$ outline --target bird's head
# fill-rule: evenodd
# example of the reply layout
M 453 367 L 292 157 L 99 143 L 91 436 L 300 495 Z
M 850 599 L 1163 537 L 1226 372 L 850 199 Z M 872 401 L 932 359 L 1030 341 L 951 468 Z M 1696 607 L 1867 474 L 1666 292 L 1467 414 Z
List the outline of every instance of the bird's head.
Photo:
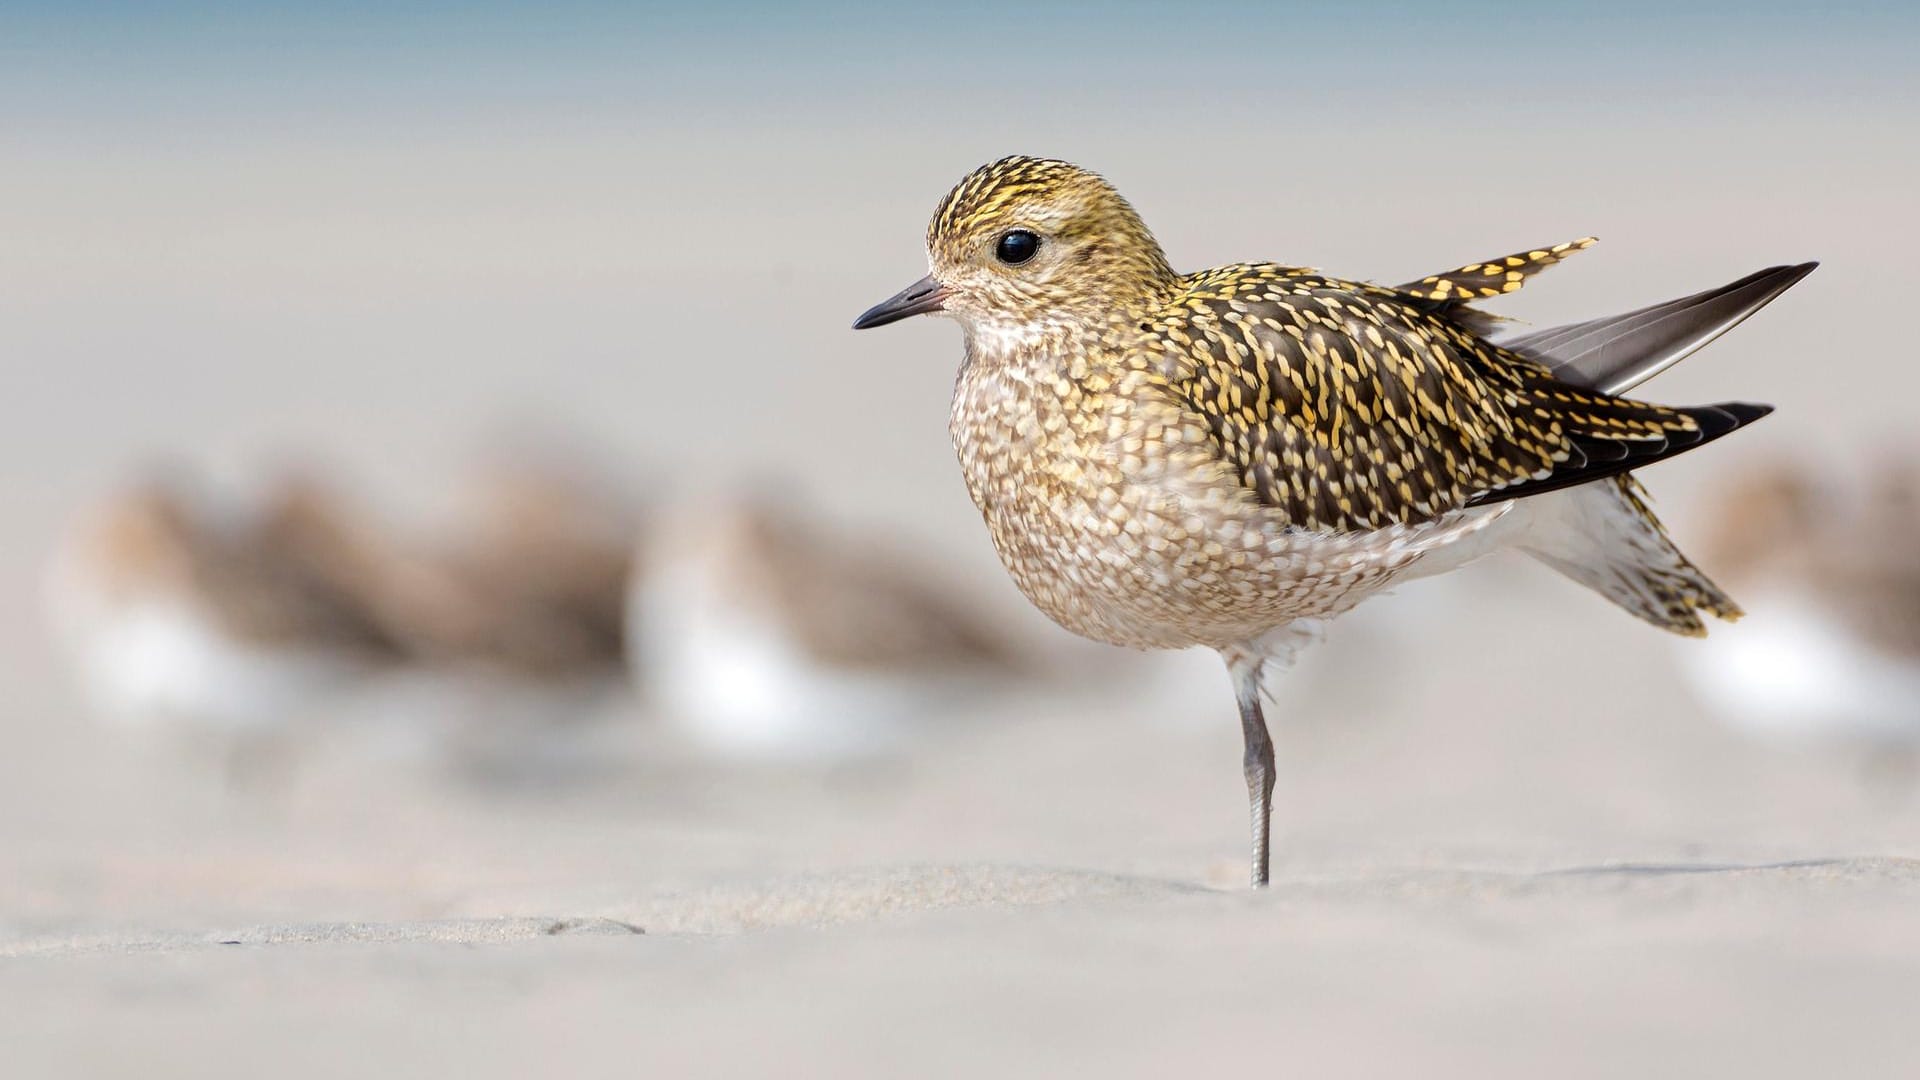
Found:
M 883 325 L 911 315 L 943 312 L 962 322 L 970 332 L 1018 334 L 1053 325 L 1079 325 L 1106 320 L 1175 279 L 1162 251 L 1134 209 L 1099 175 L 1063 161 L 1014 156 L 980 167 L 961 180 L 938 205 L 927 232 L 930 275 L 859 316 L 855 329 Z

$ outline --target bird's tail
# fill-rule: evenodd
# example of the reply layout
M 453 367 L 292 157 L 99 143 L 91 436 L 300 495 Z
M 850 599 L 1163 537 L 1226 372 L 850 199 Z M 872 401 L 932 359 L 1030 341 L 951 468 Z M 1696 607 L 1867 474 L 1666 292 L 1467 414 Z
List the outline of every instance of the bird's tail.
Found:
M 1516 547 L 1652 625 L 1685 636 L 1705 636 L 1702 612 L 1730 621 L 1739 619 L 1742 610 L 1679 551 L 1647 504 L 1637 482 L 1625 474 L 1527 500 L 1531 520 Z
M 1701 612 L 1731 621 L 1742 611 L 1678 550 L 1646 503 L 1638 483 L 1624 472 L 1615 476 L 1533 496 L 1524 501 L 1523 532 L 1514 545 L 1654 626 L 1691 637 L 1705 634 Z M 1722 287 L 1627 313 L 1544 330 L 1503 334 L 1495 340 L 1500 346 L 1550 367 L 1556 380 L 1611 395 L 1621 394 L 1692 353 L 1760 309 L 1817 267 L 1816 262 L 1765 269 Z M 1751 406 L 1717 411 L 1730 414 L 1738 426 L 1766 413 Z

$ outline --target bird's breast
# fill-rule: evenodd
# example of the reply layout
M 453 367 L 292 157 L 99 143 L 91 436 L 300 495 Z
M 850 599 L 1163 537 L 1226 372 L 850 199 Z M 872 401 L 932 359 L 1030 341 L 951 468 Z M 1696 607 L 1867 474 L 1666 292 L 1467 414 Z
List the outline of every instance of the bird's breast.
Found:
M 1156 388 L 1153 373 L 1122 362 L 1100 364 L 1077 356 L 970 359 L 957 381 L 949 424 L 965 480 L 1011 578 L 1034 604 L 1067 629 L 1097 640 L 1136 647 L 1171 648 L 1243 642 L 1290 620 L 1331 615 L 1357 602 L 1418 556 L 1424 543 L 1396 528 L 1373 536 L 1304 533 L 1252 497 L 1211 445 L 1203 424 Z

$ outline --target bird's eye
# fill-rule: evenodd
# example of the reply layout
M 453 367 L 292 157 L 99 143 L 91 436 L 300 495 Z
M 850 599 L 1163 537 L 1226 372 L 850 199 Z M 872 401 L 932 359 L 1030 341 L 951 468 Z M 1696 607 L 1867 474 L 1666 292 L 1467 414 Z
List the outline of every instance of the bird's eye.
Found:
M 1039 237 L 1031 231 L 1015 229 L 1001 236 L 996 247 L 996 256 L 1003 264 L 1016 265 L 1024 263 L 1032 258 L 1037 251 L 1040 241 Z

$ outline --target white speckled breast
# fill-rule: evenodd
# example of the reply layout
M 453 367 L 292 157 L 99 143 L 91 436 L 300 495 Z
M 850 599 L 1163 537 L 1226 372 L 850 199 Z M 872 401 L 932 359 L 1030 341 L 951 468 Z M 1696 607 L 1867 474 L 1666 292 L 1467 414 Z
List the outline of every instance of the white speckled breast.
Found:
M 1335 535 L 1294 529 L 1237 481 L 1210 446 L 1204 425 L 1172 402 L 1148 368 L 1111 370 L 1068 351 L 1031 347 L 984 353 L 975 341 L 956 385 L 949 424 L 966 481 L 1006 568 L 1026 597 L 1063 627 L 1097 641 L 1142 648 L 1220 647 L 1245 642 L 1289 621 L 1337 615 L 1371 594 L 1426 553 L 1478 530 L 1495 515 L 1469 510 L 1426 523 Z

